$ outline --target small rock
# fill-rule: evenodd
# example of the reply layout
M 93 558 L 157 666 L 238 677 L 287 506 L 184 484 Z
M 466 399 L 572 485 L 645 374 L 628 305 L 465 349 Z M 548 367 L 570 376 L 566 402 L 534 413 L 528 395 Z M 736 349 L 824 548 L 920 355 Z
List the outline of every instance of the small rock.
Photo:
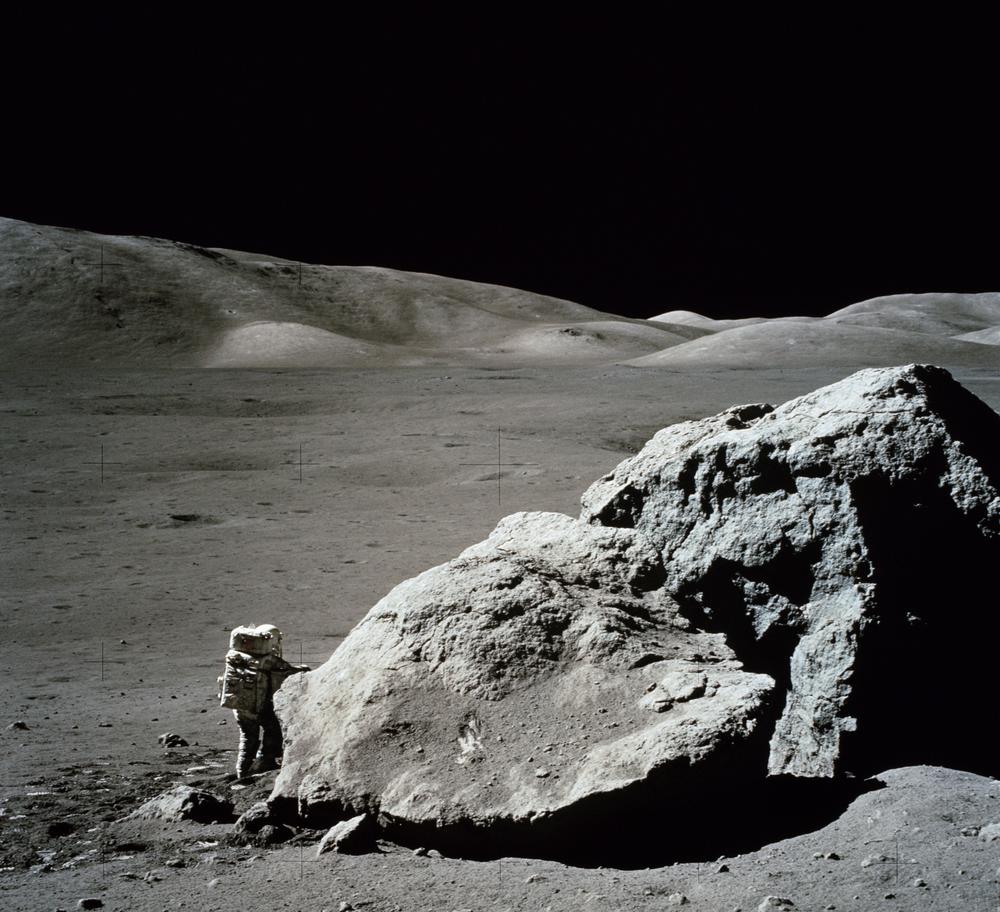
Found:
M 317 848 L 317 857 L 329 851 L 347 854 L 363 854 L 375 850 L 375 828 L 373 819 L 367 814 L 360 814 L 348 820 L 342 821 L 335 825 L 324 835 Z
M 29 726 L 22 720 L 16 720 L 7 726 L 8 730 L 29 730 Z
M 237 834 L 256 834 L 267 824 L 271 822 L 271 810 L 267 803 L 262 801 L 254 804 L 236 820 L 233 831 Z
M 427 856 L 428 850 L 424 847 L 418 847 L 413 850 L 413 855 L 423 857 Z
M 185 866 L 185 861 L 181 858 L 172 858 L 164 862 L 165 866 L 173 868 L 180 868 Z
M 150 883 L 154 883 L 162 881 L 163 879 L 162 875 L 155 871 L 148 871 L 142 878 L 144 882 Z
M 974 837 L 980 834 L 980 827 L 976 826 L 967 826 L 961 829 L 961 836 Z
M 668 905 L 681 905 L 688 904 L 689 901 L 685 894 L 677 892 L 667 895 L 666 901 Z
M 544 768 L 540 768 L 535 771 L 535 778 L 546 778 L 550 775 L 550 771 Z
M 978 832 L 978 838 L 986 842 L 992 842 L 1000 839 L 1000 822 L 996 822 L 982 827 Z
M 78 901 L 77 906 L 82 909 L 97 909 L 102 908 L 104 904 L 102 900 L 98 898 L 83 898 Z
M 895 899 L 896 897 L 894 893 L 890 892 L 884 894 L 884 899 L 888 900 Z
M 794 902 L 790 899 L 771 895 L 767 895 L 757 907 L 757 912 L 769 912 L 769 910 L 777 910 L 795 908 Z
M 183 738 L 175 733 L 171 732 L 165 732 L 158 737 L 158 743 L 167 748 L 182 747 L 189 746 L 187 741 Z
M 184 785 L 179 785 L 147 801 L 124 819 L 140 819 L 191 820 L 201 823 L 226 823 L 232 820 L 233 803 L 207 792 Z
M 219 878 L 214 878 L 208 882 L 206 886 L 210 889 L 216 889 L 220 884 Z
M 245 841 L 257 846 L 269 846 L 279 844 L 288 840 L 294 836 L 294 832 L 290 827 L 283 825 L 276 825 L 268 823 L 263 826 L 253 835 Z
M 724 863 L 718 866 L 715 873 L 719 874 L 723 873 L 727 873 L 731 870 L 728 865 Z
M 919 877 L 914 879 L 912 883 L 913 887 L 926 887 L 927 885 L 926 881 Z
M 350 912 L 355 908 L 350 902 L 346 901 L 341 901 L 338 907 L 338 912 Z

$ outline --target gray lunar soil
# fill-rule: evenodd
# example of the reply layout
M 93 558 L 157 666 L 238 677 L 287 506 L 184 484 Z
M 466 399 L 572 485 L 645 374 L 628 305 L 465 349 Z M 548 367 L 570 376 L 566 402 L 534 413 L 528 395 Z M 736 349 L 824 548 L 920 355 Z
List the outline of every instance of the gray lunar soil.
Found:
M 908 553 L 879 538 L 894 568 L 909 559 L 914 579 L 893 573 L 891 592 L 944 601 L 937 654 L 921 639 L 918 669 L 891 664 L 861 682 L 887 697 L 829 707 L 832 721 L 872 713 L 886 741 L 856 745 L 842 762 L 858 779 L 834 790 L 696 793 L 691 828 L 652 804 L 574 822 L 596 845 L 628 848 L 569 859 L 541 842 L 518 854 L 509 844 L 473 846 L 354 829 L 321 855 L 316 848 L 332 818 L 315 828 L 242 815 L 273 795 L 277 775 L 234 783 L 235 723 L 214 696 L 232 626 L 273 622 L 285 631 L 286 658 L 320 667 L 374 605 L 398 585 L 460 556 L 495 580 L 532 558 L 535 584 L 577 593 L 589 620 L 608 620 L 603 587 L 630 605 L 658 600 L 664 617 L 728 593 L 795 649 L 814 631 L 794 618 L 797 600 L 752 584 L 745 553 L 737 573 L 671 580 L 670 600 L 657 596 L 655 559 L 620 520 L 591 522 L 577 536 L 573 516 L 594 520 L 655 449 L 657 431 L 747 403 L 782 404 L 868 367 L 934 361 L 990 408 L 973 422 L 987 431 L 1000 405 L 997 296 L 906 295 L 845 307 L 808 336 L 811 357 L 789 353 L 779 331 L 728 341 L 766 323 L 731 326 L 675 311 L 665 330 L 526 293 L 380 270 L 377 324 L 366 329 L 371 274 L 333 276 L 347 291 L 318 300 L 276 290 L 296 266 L 229 251 L 207 253 L 152 239 L 107 239 L 5 221 L 0 256 L 0 307 L 10 332 L 0 337 L 0 492 L 3 523 L 0 601 L 7 640 L 1 663 L 9 689 L 0 732 L 0 906 L 17 911 L 58 909 L 523 910 L 1000 909 L 1000 797 L 992 746 L 997 728 L 990 620 L 974 611 L 975 585 L 993 569 L 962 565 L 956 526 L 921 522 L 949 515 L 937 497 L 966 432 L 934 435 L 934 408 L 923 432 L 884 435 L 903 451 L 928 441 L 928 462 L 911 480 L 929 507 L 908 517 Z M 553 795 L 569 784 L 552 758 L 571 740 L 604 739 L 602 706 L 562 712 L 572 688 L 530 702 L 513 686 L 508 712 L 528 730 L 503 749 L 503 771 L 522 769 Z M 700 688 L 740 689 L 729 712 L 751 711 L 767 668 L 735 665 L 746 642 L 725 642 L 707 615 L 675 635 L 680 654 L 716 652 L 715 682 L 655 676 L 671 706 L 697 714 Z M 623 667 L 606 672 L 614 688 L 651 683 L 643 632 L 620 653 L 607 624 L 587 647 Z M 371 748 L 369 772 L 413 755 L 415 772 L 449 733 L 422 744 L 400 727 Z M 442 657 L 441 707 L 461 713 L 454 696 L 512 684 L 502 673 L 488 678 Z M 546 577 L 544 553 L 562 541 L 559 552 L 593 540 L 626 557 Z M 711 564 L 713 549 L 745 547 L 738 535 L 721 530 L 691 544 L 688 567 Z M 102 244 L 132 270 L 100 281 L 71 258 L 92 260 Z M 646 511 L 671 507 L 670 479 L 662 474 L 630 521 L 641 532 Z M 884 491 L 860 521 L 888 536 L 897 502 Z M 553 658 L 498 641 L 491 647 L 534 669 Z M 490 728 L 450 732 L 456 757 Z M 499 803 L 499 777 L 470 792 L 476 801 Z M 836 535 L 817 534 L 817 543 L 845 541 L 849 512 L 838 512 Z M 739 744 L 723 754 L 741 786 Z M 847 345 L 855 327 L 874 327 L 864 346 Z M 344 338 L 374 354 L 341 358 Z M 653 689 L 643 719 L 664 720 Z M 625 363 L 661 353 L 658 367 Z M 908 635 L 905 614 L 890 634 Z M 810 763 L 837 753 L 823 745 Z M 436 312 L 433 327 L 414 318 Z

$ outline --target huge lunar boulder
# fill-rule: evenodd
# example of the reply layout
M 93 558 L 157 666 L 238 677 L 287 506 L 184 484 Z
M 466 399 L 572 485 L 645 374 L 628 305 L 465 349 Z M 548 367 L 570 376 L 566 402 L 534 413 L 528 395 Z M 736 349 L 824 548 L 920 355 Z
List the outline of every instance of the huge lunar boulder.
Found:
M 699 826 L 709 848 L 719 832 L 815 804 L 809 797 L 839 788 L 842 770 L 866 775 L 896 766 L 927 762 L 997 773 L 981 732 L 996 725 L 995 644 L 1000 633 L 993 575 L 1000 559 L 1000 418 L 938 367 L 867 370 L 778 407 L 751 405 L 666 429 L 586 492 L 581 519 L 548 513 L 519 513 L 502 520 L 486 541 L 396 587 L 369 612 L 321 669 L 289 679 L 275 699 L 286 732 L 286 755 L 269 804 L 277 816 L 319 826 L 370 813 L 388 837 L 471 852 L 478 840 L 525 853 L 551 853 L 587 834 L 606 833 L 605 846 L 644 831 L 645 840 L 689 850 Z
M 520 513 L 505 518 L 486 541 L 396 587 L 371 610 L 321 669 L 289 679 L 275 699 L 285 727 L 287 753 L 270 802 L 316 827 L 359 813 L 377 814 L 384 833 L 458 844 L 471 829 L 507 833 L 521 846 L 550 838 L 556 827 L 574 827 L 583 807 L 592 818 L 638 786 L 654 782 L 668 793 L 729 779 L 741 763 L 762 778 L 765 762 L 773 679 L 743 670 L 721 634 L 695 631 L 662 588 L 665 573 L 658 553 L 642 535 L 631 530 L 593 527 L 559 513 Z
M 664 562 L 667 589 L 698 627 L 726 632 L 728 642 L 751 669 L 771 672 L 784 692 L 784 707 L 771 739 L 769 772 L 811 777 L 834 775 L 843 766 L 869 772 L 910 762 L 981 767 L 981 730 L 998 724 L 991 668 L 998 630 L 995 572 L 1000 556 L 1000 417 L 938 367 L 911 366 L 863 371 L 776 408 L 765 405 L 737 407 L 707 420 L 687 422 L 659 431 L 638 455 L 625 461 L 584 493 L 582 519 L 598 526 L 631 528 L 652 542 Z

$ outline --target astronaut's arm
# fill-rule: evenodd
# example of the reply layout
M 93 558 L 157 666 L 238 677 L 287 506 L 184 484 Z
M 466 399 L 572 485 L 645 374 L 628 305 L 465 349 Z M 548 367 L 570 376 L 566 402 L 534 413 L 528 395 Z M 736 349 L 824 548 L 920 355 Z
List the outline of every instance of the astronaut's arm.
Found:
M 296 664 L 290 663 L 281 658 L 275 657 L 271 657 L 271 663 L 268 669 L 281 675 L 286 676 L 297 673 L 307 672 L 312 670 L 310 666 L 303 664 Z

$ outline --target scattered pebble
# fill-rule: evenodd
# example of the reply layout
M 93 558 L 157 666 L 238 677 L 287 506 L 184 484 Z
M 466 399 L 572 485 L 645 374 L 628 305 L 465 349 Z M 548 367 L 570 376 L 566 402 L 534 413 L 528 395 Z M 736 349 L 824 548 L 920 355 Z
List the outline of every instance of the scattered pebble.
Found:
M 550 771 L 544 768 L 540 768 L 535 771 L 536 778 L 546 778 L 550 775 Z
M 927 885 L 926 881 L 918 877 L 911 883 L 915 887 L 926 887 Z
M 189 746 L 188 742 L 183 738 L 175 733 L 171 732 L 165 732 L 158 737 L 158 743 L 167 748 L 182 747 Z
M 668 905 L 681 905 L 688 904 L 689 901 L 685 894 L 678 892 L 668 894 L 666 901 Z
M 716 873 L 720 874 L 723 873 L 727 873 L 731 870 L 728 865 L 723 863 L 716 868 Z
M 428 850 L 424 847 L 418 847 L 413 850 L 413 855 L 422 857 L 428 855 Z
M 769 910 L 778 910 L 794 908 L 795 906 L 794 902 L 790 899 L 771 895 L 767 895 L 757 907 L 757 912 L 769 912 Z
M 78 901 L 77 906 L 82 909 L 97 909 L 102 908 L 104 904 L 102 900 L 98 898 L 83 898 Z
M 22 720 L 16 720 L 7 726 L 8 730 L 29 730 L 29 726 Z
M 979 829 L 978 835 L 979 839 L 989 843 L 1000 839 L 1000 822 L 996 822 L 985 826 Z

